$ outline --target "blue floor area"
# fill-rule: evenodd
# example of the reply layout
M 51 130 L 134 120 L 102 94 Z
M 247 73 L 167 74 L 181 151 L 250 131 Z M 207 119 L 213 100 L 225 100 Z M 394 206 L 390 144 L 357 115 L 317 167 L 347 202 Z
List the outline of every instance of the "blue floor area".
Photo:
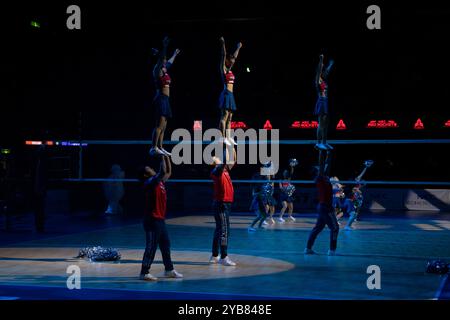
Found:
M 0 243 L 1 245 L 27 241 L 43 239 L 83 232 L 105 229 L 113 227 L 130 225 L 138 223 L 142 220 L 136 217 L 98 215 L 86 212 L 81 212 L 69 215 L 61 214 L 51 215 L 47 216 L 45 233 L 39 233 L 33 230 L 34 226 L 34 218 L 31 213 L 20 215 L 11 216 L 11 224 L 7 230 L 4 216 L 0 216 Z
M 10 228 L 6 230 L 5 215 L 0 215 L 0 245 L 10 244 L 19 242 L 43 239 L 77 233 L 97 230 L 136 224 L 141 222 L 141 218 L 136 215 L 124 216 L 111 216 L 90 212 L 80 212 L 71 214 L 55 214 L 47 217 L 46 228 L 45 233 L 38 233 L 33 230 L 34 226 L 34 216 L 30 213 L 12 216 Z M 444 212 L 414 211 L 374 211 L 372 212 L 363 212 L 360 217 L 360 221 L 385 218 L 398 219 L 410 218 L 427 220 L 429 219 L 450 220 L 450 213 Z M 293 214 L 296 217 L 314 217 L 316 213 L 312 211 Z M 186 215 L 186 212 L 171 212 L 167 217 L 171 218 Z M 249 212 L 233 212 L 231 216 L 242 216 L 249 215 Z M 209 213 L 200 213 L 196 212 L 195 215 L 212 215 Z
M 149 291 L 102 289 L 86 289 L 82 288 L 79 290 L 74 289 L 72 290 L 56 287 L 30 286 L 20 286 L 0 285 L 0 300 L 100 300 L 191 300 L 273 300 L 274 297 L 251 295 L 222 294 L 189 292 L 177 292 Z M 276 297 L 277 300 L 299 300 L 286 297 Z
M 49 217 L 46 234 L 38 234 L 31 231 L 32 216 L 27 216 L 13 225 L 13 229 L 6 232 L 0 229 L 0 248 L 56 248 L 60 247 L 69 248 L 69 253 L 61 257 L 48 254 L 24 257 L 0 255 L 0 264 L 19 268 L 19 273 L 14 273 L 8 277 L 8 268 L 2 278 L 6 280 L 0 286 L 0 300 L 231 300 L 328 299 L 429 299 L 450 300 L 450 279 L 425 273 L 425 266 L 428 259 L 450 259 L 450 251 L 448 244 L 450 240 L 449 223 L 440 221 L 450 221 L 450 214 L 423 212 L 381 212 L 364 213 L 361 218 L 362 229 L 348 233 L 342 231 L 339 236 L 339 256 L 331 259 L 324 254 L 328 248 L 328 230 L 323 231 L 315 247 L 319 255 L 308 257 L 301 255 L 315 217 L 313 212 L 294 215 L 305 226 L 294 229 L 273 229 L 251 234 L 247 232 L 246 227 L 253 217 L 246 213 L 232 213 L 234 217 L 243 217 L 234 221 L 230 248 L 231 254 L 277 259 L 294 264 L 293 269 L 272 274 L 234 278 L 201 279 L 178 282 L 161 282 L 152 286 L 142 284 L 131 275 L 112 277 L 100 273 L 86 280 L 87 285 L 80 290 L 68 290 L 65 286 L 65 272 L 50 274 L 43 268 L 39 274 L 26 271 L 37 263 L 67 263 L 78 253 L 78 249 L 88 245 L 123 248 L 119 250 L 142 250 L 144 244 L 140 218 L 115 216 L 110 217 L 81 214 L 69 216 L 59 215 Z M 214 222 L 212 218 L 202 225 L 172 224 L 168 226 L 173 249 L 179 253 L 173 257 L 175 265 L 185 268 L 207 265 Z M 379 293 L 366 289 L 367 272 L 365 268 L 372 264 L 379 265 L 383 271 L 383 291 Z M 193 262 L 180 257 L 185 250 L 205 254 L 206 261 L 200 259 Z M 121 265 L 128 265 L 138 273 L 140 255 L 120 261 Z M 180 213 L 169 217 L 184 216 Z M 162 265 L 158 258 L 155 264 Z M 38 285 L 30 285 L 34 280 Z M 131 287 L 123 287 L 124 282 Z

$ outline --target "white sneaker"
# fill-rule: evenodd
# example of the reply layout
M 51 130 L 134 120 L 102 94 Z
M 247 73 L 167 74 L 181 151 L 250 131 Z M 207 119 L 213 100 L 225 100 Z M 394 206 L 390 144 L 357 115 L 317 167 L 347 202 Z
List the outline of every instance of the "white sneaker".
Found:
M 164 149 L 162 148 L 160 148 L 161 152 L 162 152 L 167 156 L 171 157 L 172 154 Z
M 176 271 L 176 270 L 173 270 L 169 271 L 165 271 L 165 277 L 172 278 L 183 278 L 183 275 Z
M 232 145 L 237 146 L 238 145 L 236 141 L 235 143 L 235 140 L 232 138 L 227 138 L 227 139 Z
M 228 146 L 232 146 L 232 145 L 228 138 L 223 138 L 223 137 L 219 139 L 219 142 L 223 144 L 226 144 Z
M 284 223 L 286 221 L 282 218 L 280 218 L 277 220 L 281 223 Z
M 157 277 L 154 276 L 149 273 L 145 274 L 141 274 L 139 278 L 140 280 L 151 281 L 156 281 L 158 280 Z
M 316 254 L 316 252 L 311 249 L 305 248 L 304 253 L 305 254 Z
M 163 155 L 165 155 L 163 151 L 157 147 L 152 147 L 149 152 L 150 156 Z
M 219 262 L 219 257 L 217 257 L 211 256 L 210 260 L 209 261 L 210 264 L 218 264 Z
M 230 259 L 227 255 L 224 259 L 220 259 L 219 262 L 219 264 L 221 264 L 225 266 L 236 266 L 236 263 L 230 260 Z
M 252 227 L 248 227 L 247 231 L 248 229 L 248 232 L 255 232 L 256 230 L 256 229 Z
M 328 256 L 335 256 L 336 254 L 335 250 L 328 250 Z
M 291 216 L 290 216 L 287 218 L 294 222 L 297 220 L 293 217 Z
M 264 220 L 262 224 L 264 225 L 268 225 L 269 224 L 265 221 Z

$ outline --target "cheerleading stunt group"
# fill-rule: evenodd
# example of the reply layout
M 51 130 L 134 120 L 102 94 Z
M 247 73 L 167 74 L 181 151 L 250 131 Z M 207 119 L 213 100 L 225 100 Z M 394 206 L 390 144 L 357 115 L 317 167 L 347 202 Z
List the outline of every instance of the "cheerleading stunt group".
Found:
M 156 125 L 153 131 L 150 157 L 161 158 L 158 171 L 148 166 L 143 167 L 139 175 L 145 191 L 145 210 L 143 224 L 145 232 L 146 244 L 140 275 L 140 280 L 155 281 L 159 279 L 149 272 L 159 246 L 165 269 L 165 277 L 183 279 L 183 275 L 175 270 L 171 258 L 169 237 L 165 222 L 167 198 L 165 184 L 171 174 L 171 154 L 162 146 L 168 119 L 172 117 L 170 98 L 171 77 L 168 72 L 181 50 L 176 49 L 171 57 L 167 60 L 167 50 L 170 40 L 166 37 L 163 41 L 162 49 L 153 51 L 159 56 L 153 71 L 156 92 L 153 103 L 156 120 Z M 333 147 L 327 143 L 327 132 L 329 120 L 328 101 L 328 78 L 333 64 L 333 60 L 324 66 L 324 56 L 320 54 L 315 80 L 318 97 L 314 112 L 318 118 L 317 141 L 315 148 L 318 152 L 318 166 L 314 168 L 318 199 L 317 211 L 318 215 L 316 223 L 309 236 L 304 254 L 314 254 L 312 247 L 319 233 L 327 226 L 330 230 L 330 248 L 327 255 L 335 255 L 340 222 L 345 213 L 350 217 L 344 230 L 351 231 L 353 223 L 357 218 L 362 205 L 363 197 L 361 180 L 367 169 L 374 163 L 370 160 L 365 161 L 363 170 L 355 180 L 358 184 L 353 187 L 349 197 L 345 197 L 344 188 L 336 177 L 329 177 L 330 164 Z M 233 53 L 227 53 L 224 37 L 220 41 L 221 47 L 220 72 L 224 88 L 219 97 L 220 120 L 218 125 L 223 137 L 218 141 L 226 146 L 223 157 L 213 157 L 214 168 L 211 173 L 214 188 L 213 207 L 216 227 L 213 234 L 212 253 L 209 263 L 227 266 L 237 266 L 230 258 L 227 253 L 229 238 L 230 222 L 229 218 L 234 196 L 234 191 L 230 172 L 236 162 L 236 152 L 234 146 L 238 145 L 231 136 L 231 123 L 233 114 L 237 109 L 233 91 L 235 76 L 231 70 L 243 45 L 240 41 Z M 274 218 L 276 203 L 274 196 L 275 186 L 272 174 L 262 175 L 261 172 L 270 172 L 271 162 L 262 165 L 262 170 L 253 176 L 254 182 L 252 190 L 253 198 L 250 208 L 257 215 L 248 228 L 248 232 L 254 232 L 276 222 Z M 282 181 L 279 185 L 281 209 L 277 223 L 294 222 L 293 211 L 295 187 L 290 181 L 299 162 L 295 159 L 289 159 L 289 169 L 284 170 Z M 287 221 L 283 218 L 287 209 Z

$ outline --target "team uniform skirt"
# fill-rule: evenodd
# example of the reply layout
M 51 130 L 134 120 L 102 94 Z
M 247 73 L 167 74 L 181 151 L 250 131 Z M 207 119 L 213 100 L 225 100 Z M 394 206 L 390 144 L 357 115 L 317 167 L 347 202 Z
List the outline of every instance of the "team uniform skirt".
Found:
M 328 98 L 326 97 L 319 97 L 316 103 L 314 114 L 314 115 L 319 116 L 321 116 L 329 113 L 328 108 Z
M 286 193 L 282 192 L 280 195 L 280 201 L 282 202 L 286 201 L 288 203 L 293 203 L 295 198 L 293 197 L 295 196 L 290 196 Z
M 219 98 L 219 103 L 218 105 L 219 109 L 223 110 L 236 111 L 237 109 L 235 100 L 233 92 L 230 91 L 226 89 L 224 89 L 221 94 Z
M 159 117 L 163 116 L 167 118 L 171 118 L 172 116 L 172 111 L 170 103 L 169 98 L 168 96 L 161 93 L 158 93 L 155 97 L 152 104 L 155 114 L 155 115 L 158 119 Z
M 265 198 L 265 205 L 272 206 L 276 206 L 277 204 L 277 203 L 276 199 L 272 196 L 269 196 Z

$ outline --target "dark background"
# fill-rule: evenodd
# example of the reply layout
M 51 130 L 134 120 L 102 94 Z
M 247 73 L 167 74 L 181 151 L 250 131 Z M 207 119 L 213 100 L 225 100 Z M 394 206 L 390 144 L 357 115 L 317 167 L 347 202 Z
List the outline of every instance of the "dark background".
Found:
M 313 81 L 319 53 L 336 61 L 329 83 L 329 94 L 332 116 L 329 139 L 414 139 L 449 138 L 450 128 L 442 127 L 450 117 L 448 108 L 449 92 L 448 33 L 450 25 L 450 11 L 432 2 L 313 2 L 199 2 L 191 1 L 179 2 L 129 1 L 120 3 L 91 1 L 25 2 L 18 1 L 2 10 L 1 113 L 0 146 L 11 148 L 15 158 L 16 176 L 26 176 L 31 148 L 23 145 L 25 139 L 120 139 L 150 140 L 154 120 L 150 106 L 154 91 L 151 72 L 155 59 L 151 54 L 151 47 L 159 48 L 165 34 L 171 38 L 169 54 L 177 47 L 182 50 L 171 71 L 173 82 L 171 95 L 174 117 L 169 123 L 169 134 L 173 128 L 192 128 L 193 120 L 203 120 L 203 128 L 216 127 L 218 118 L 217 98 L 222 88 L 218 68 L 220 48 L 218 40 L 223 34 L 230 52 L 240 40 L 243 47 L 234 69 L 237 78 L 235 92 L 238 108 L 234 120 L 246 122 L 250 127 L 261 128 L 267 119 L 280 130 L 282 139 L 315 139 L 315 130 L 297 130 L 288 128 L 294 120 L 312 120 L 316 94 Z M 376 164 L 366 178 L 378 180 L 426 180 L 449 181 L 447 145 L 387 145 L 337 146 L 333 171 L 344 179 L 354 176 L 366 158 L 374 159 Z M 84 177 L 106 177 L 112 163 L 119 163 L 132 178 L 136 167 L 147 160 L 147 147 L 88 146 L 85 153 Z M 280 153 L 284 164 L 290 156 L 300 159 L 297 179 L 310 179 L 310 166 L 315 165 L 316 155 L 310 146 L 283 146 Z M 378 3 L 382 12 L 382 30 L 366 29 L 366 7 Z M 209 167 L 200 165 L 175 167 L 176 177 L 208 178 Z M 68 30 L 66 9 L 71 3 L 81 6 L 81 30 Z M 392 120 L 400 124 L 398 129 L 365 129 L 368 120 Z M 71 170 L 67 175 L 76 178 L 76 151 L 54 147 L 51 152 L 68 156 Z M 237 168 L 235 178 L 249 178 L 256 167 Z M 413 130 L 412 127 L 419 116 L 425 124 L 425 130 Z M 340 118 L 349 126 L 347 131 L 333 130 Z M 40 22 L 41 28 L 30 27 L 31 20 Z

